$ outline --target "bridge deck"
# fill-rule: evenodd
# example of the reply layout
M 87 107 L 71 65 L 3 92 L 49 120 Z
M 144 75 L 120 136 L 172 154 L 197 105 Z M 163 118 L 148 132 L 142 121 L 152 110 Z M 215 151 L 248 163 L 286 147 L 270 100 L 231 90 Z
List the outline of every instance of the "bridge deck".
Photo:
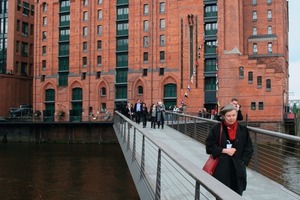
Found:
M 194 140 L 167 126 L 164 127 L 164 129 L 154 129 L 150 128 L 149 121 L 146 128 L 145 128 L 148 132 L 173 149 L 193 163 L 201 168 L 204 164 L 208 156 L 205 151 L 205 146 L 202 144 Z M 248 168 L 247 171 L 247 182 L 248 180 L 247 190 L 243 194 L 243 198 L 249 200 L 256 200 L 258 199 L 269 200 L 283 199 L 288 200 L 299 200 L 300 196 L 292 192 L 285 188 L 281 185 L 262 175 Z

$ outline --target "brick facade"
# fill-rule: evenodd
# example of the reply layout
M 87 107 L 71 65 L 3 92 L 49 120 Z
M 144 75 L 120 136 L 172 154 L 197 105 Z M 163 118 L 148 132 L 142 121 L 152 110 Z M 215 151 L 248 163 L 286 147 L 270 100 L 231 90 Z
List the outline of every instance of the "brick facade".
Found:
M 113 0 L 93 1 L 71 0 L 69 11 L 69 54 L 68 82 L 66 86 L 59 85 L 59 59 L 60 31 L 63 27 L 60 20 L 60 2 L 52 0 L 36 2 L 35 34 L 35 49 L 34 110 L 45 110 L 45 91 L 52 88 L 55 92 L 55 113 L 60 109 L 64 109 L 68 115 L 73 106 L 72 89 L 77 88 L 82 88 L 82 116 L 87 117 L 91 114 L 97 114 L 107 111 L 113 112 L 121 103 L 130 102 L 135 103 L 138 98 L 145 102 L 148 106 L 161 100 L 179 105 L 183 102 L 187 107 L 187 112 L 198 112 L 199 108 L 205 107 L 209 110 L 217 106 L 219 101 L 221 106 L 229 102 L 233 96 L 239 99 L 244 115 L 248 115 L 250 121 L 270 121 L 281 124 L 288 100 L 288 48 L 287 28 L 288 24 L 287 5 L 286 0 L 277 0 L 268 5 L 266 0 L 253 6 L 251 0 L 240 1 L 236 0 L 228 1 L 195 1 L 180 0 L 161 1 Z M 128 57 L 128 63 L 124 68 L 127 72 L 127 80 L 118 82 L 118 70 L 123 70 L 118 65 L 117 56 L 123 53 Z M 206 71 L 205 60 L 216 57 L 217 63 L 217 70 L 210 72 Z M 217 35 L 206 35 L 206 23 L 217 22 Z M 122 36 L 118 31 L 118 23 L 128 23 L 128 32 Z M 207 45 L 209 41 L 214 41 L 217 45 L 216 52 L 207 53 Z M 175 87 L 176 97 L 165 94 L 165 88 L 170 84 Z M 217 5 L 217 14 L 215 18 L 206 16 L 210 8 L 215 9 Z M 121 87 L 126 88 L 125 98 L 118 98 L 118 92 Z M 128 19 L 118 19 L 118 17 L 127 16 L 119 13 L 125 11 L 128 7 Z M 118 41 L 128 41 L 126 48 L 122 49 Z M 272 18 L 268 20 L 267 15 L 267 10 L 271 10 Z M 257 12 L 258 20 L 253 20 L 252 13 Z M 258 53 L 253 53 L 253 44 L 257 45 Z M 270 81 L 271 88 L 266 89 L 266 80 Z M 42 32 L 47 32 L 47 39 L 42 39 Z M 101 39 L 102 45 L 101 49 L 97 49 L 97 44 Z M 257 80 L 260 75 L 262 83 L 258 87 Z M 257 35 L 253 35 L 253 27 L 257 27 Z M 272 44 L 272 52 L 268 52 L 268 44 Z M 98 19 L 98 14 L 101 9 L 103 18 Z M 83 36 L 85 26 L 87 30 L 87 37 Z M 47 18 L 47 24 L 43 26 L 42 21 Z M 272 33 L 268 33 L 268 26 L 272 27 Z M 106 89 L 105 95 L 101 94 L 102 88 Z M 141 94 L 138 90 L 139 86 L 144 90 Z M 101 35 L 97 29 L 102 26 Z M 47 11 L 42 9 L 47 3 Z M 101 65 L 97 62 L 101 55 Z M 250 71 L 254 79 L 248 77 Z M 146 46 L 144 37 L 148 37 Z M 241 66 L 244 74 L 240 74 Z M 217 79 L 214 83 L 208 81 Z M 47 51 L 43 53 L 43 46 Z M 101 107 L 105 103 L 105 110 Z M 208 87 L 212 83 L 212 89 Z M 252 108 L 255 102 L 256 108 Z

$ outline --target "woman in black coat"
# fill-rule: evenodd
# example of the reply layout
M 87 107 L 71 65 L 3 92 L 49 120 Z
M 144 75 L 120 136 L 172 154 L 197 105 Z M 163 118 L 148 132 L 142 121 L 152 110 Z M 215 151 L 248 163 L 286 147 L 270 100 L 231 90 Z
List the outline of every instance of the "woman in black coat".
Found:
M 220 112 L 224 120 L 224 121 L 217 124 L 213 126 L 206 140 L 206 153 L 220 158 L 218 165 L 213 175 L 214 177 L 237 193 L 241 195 L 246 188 L 247 182 L 246 171 L 246 167 L 249 163 L 251 159 L 253 152 L 253 148 L 251 139 L 247 127 L 242 125 L 237 122 L 237 108 L 230 104 L 223 107 Z M 221 147 L 219 144 L 221 125 L 223 126 L 222 130 Z

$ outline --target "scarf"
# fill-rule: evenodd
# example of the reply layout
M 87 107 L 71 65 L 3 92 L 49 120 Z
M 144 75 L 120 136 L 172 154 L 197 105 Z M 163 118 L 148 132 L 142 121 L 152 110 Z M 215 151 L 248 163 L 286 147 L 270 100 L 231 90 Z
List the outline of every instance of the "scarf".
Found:
M 230 140 L 231 141 L 235 140 L 236 135 L 237 125 L 238 124 L 237 121 L 234 123 L 230 125 L 225 122 L 227 121 L 224 121 L 224 123 L 226 126 L 228 131 L 228 135 Z

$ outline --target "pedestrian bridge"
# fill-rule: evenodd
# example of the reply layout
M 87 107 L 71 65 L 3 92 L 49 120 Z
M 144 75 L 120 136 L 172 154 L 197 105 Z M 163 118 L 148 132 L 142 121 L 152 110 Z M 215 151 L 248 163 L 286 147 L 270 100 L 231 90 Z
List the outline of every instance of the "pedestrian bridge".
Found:
M 254 155 L 247 171 L 248 183 L 247 188 L 242 197 L 237 194 L 201 169 L 208 157 L 203 143 L 211 127 L 217 122 L 213 120 L 187 115 L 168 112 L 168 120 L 164 129 L 151 129 L 149 121 L 145 129 L 118 112 L 114 114 L 114 129 L 125 157 L 138 192 L 142 200 L 162 199 L 166 200 L 201 199 L 215 199 L 236 200 L 240 199 L 257 200 L 274 200 L 278 199 L 293 200 L 300 200 L 300 192 L 300 137 L 249 127 L 250 132 L 254 146 Z

